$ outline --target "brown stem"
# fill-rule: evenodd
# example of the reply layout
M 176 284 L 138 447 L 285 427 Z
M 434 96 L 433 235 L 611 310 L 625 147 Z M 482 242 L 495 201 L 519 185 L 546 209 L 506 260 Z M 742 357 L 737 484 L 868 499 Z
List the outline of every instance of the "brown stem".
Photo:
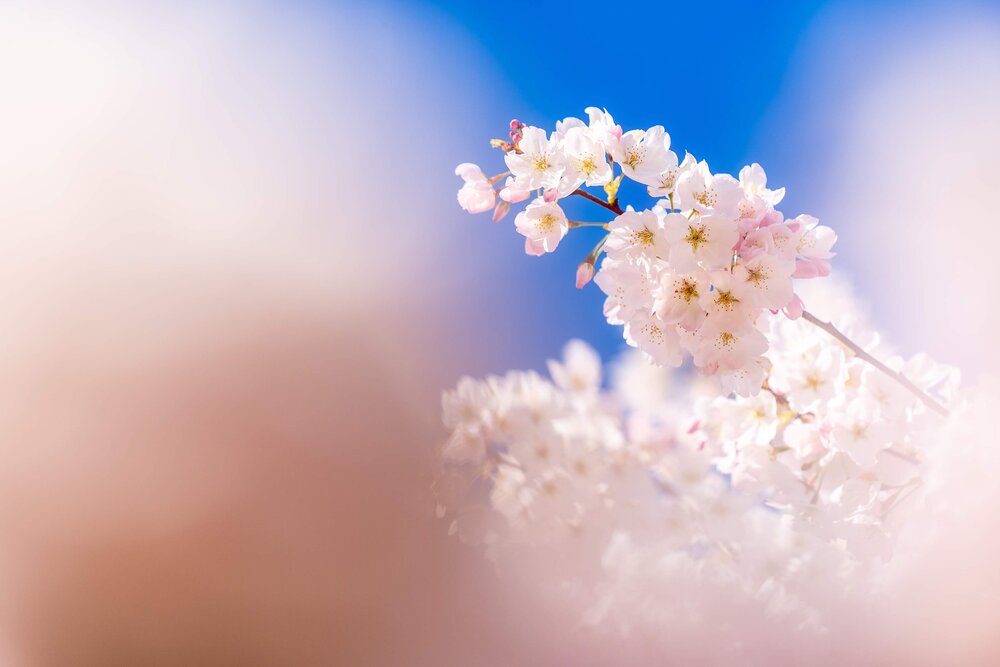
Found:
M 585 198 L 604 207 L 620 216 L 624 212 L 617 203 L 611 204 L 581 189 L 577 189 L 570 194 L 581 195 Z
M 835 338 L 852 351 L 857 356 L 873 366 L 897 382 L 921 400 L 926 406 L 944 417 L 949 416 L 949 411 L 943 406 L 915 385 L 901 373 L 891 369 L 848 338 L 830 323 L 819 319 L 807 311 L 802 314 L 803 318 L 822 329 Z

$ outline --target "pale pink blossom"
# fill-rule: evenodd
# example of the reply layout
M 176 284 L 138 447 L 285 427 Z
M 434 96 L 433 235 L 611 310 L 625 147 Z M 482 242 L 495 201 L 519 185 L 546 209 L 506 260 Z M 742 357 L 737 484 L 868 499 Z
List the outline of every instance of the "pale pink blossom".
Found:
M 494 207 L 496 200 L 496 193 L 490 180 L 477 165 L 470 163 L 461 163 L 454 172 L 463 179 L 464 183 L 457 196 L 460 206 L 469 213 L 478 213 L 490 210 Z
M 541 199 L 537 199 L 515 217 L 515 226 L 518 232 L 526 237 L 526 252 L 532 255 L 544 253 L 553 252 L 569 229 L 568 221 L 565 214 L 557 204 L 545 202 Z M 530 242 L 531 250 L 527 249 Z
M 676 187 L 675 202 L 679 208 L 693 210 L 703 214 L 709 212 L 735 219 L 738 204 L 743 199 L 743 193 L 737 180 L 726 174 L 713 175 L 704 160 L 694 165 L 679 177 Z
M 536 127 L 525 127 L 522 131 L 522 136 L 518 144 L 522 153 L 510 152 L 505 155 L 506 165 L 515 178 L 515 187 L 521 190 L 527 190 L 556 188 L 565 168 L 564 158 L 559 148 L 557 138 L 548 139 L 544 130 Z
M 658 214 L 651 210 L 636 212 L 630 208 L 609 223 L 608 227 L 611 235 L 604 247 L 610 258 L 665 257 L 668 251 L 667 242 Z
M 708 316 L 698 331 L 699 339 L 694 355 L 694 361 L 697 366 L 713 368 L 725 372 L 743 368 L 752 359 L 760 356 L 768 349 L 767 342 L 763 334 L 741 315 L 731 315 L 723 313 Z
M 794 295 L 791 277 L 796 265 L 782 257 L 768 254 L 760 254 L 749 260 L 737 263 L 734 269 L 734 275 L 737 281 L 742 282 L 745 288 L 743 292 L 751 303 L 757 307 L 778 310 L 788 305 Z
M 666 239 L 669 245 L 669 262 L 673 268 L 679 271 L 691 271 L 700 267 L 706 269 L 719 268 L 729 266 L 733 258 L 733 249 L 739 237 L 735 222 L 731 219 L 715 215 L 696 216 L 690 219 L 680 214 L 672 213 L 664 216 L 663 225 Z
M 660 285 L 654 305 L 654 309 L 662 321 L 680 326 L 689 330 L 696 330 L 701 324 L 707 314 L 700 304 L 701 295 L 709 291 L 709 284 L 702 275 L 694 273 L 682 274 L 664 270 L 660 276 Z
M 635 130 L 623 133 L 620 139 L 609 146 L 609 151 L 626 176 L 645 185 L 654 185 L 658 183 L 660 175 L 671 166 L 671 163 L 676 164 L 677 157 L 669 150 L 670 140 L 663 127 L 658 125 L 645 130 Z

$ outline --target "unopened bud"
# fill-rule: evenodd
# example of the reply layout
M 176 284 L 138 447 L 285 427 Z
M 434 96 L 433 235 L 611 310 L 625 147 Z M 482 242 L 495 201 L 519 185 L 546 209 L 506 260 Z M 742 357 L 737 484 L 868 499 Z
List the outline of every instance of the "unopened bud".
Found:
M 506 201 L 500 201 L 495 208 L 493 214 L 493 219 L 492 217 L 494 223 L 498 222 L 509 212 L 510 208 L 510 203 Z
M 588 258 L 588 259 L 578 265 L 576 276 L 576 288 L 581 289 L 593 279 L 595 272 L 594 263 Z

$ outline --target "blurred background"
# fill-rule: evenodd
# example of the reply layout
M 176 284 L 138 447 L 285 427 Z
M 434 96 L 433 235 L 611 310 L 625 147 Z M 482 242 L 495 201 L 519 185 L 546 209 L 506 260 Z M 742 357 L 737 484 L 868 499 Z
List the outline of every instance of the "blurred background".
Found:
M 503 157 L 486 142 L 505 135 L 510 118 L 545 127 L 590 105 L 605 106 L 626 129 L 664 124 L 674 144 L 730 174 L 753 160 L 765 166 L 771 187 L 787 187 L 786 214 L 812 213 L 841 234 L 835 267 L 870 304 L 874 321 L 902 353 L 925 351 L 976 379 L 1000 364 L 994 333 L 1000 320 L 992 270 L 999 239 L 992 198 L 1000 165 L 1000 10 L 995 4 L 962 2 L 558 3 L 509 1 L 504 3 L 416 2 L 0 3 L 0 579 L 0 655 L 5 665 L 266 664 L 497 664 L 553 662 L 588 646 L 556 647 L 563 625 L 556 611 L 532 608 L 480 560 L 445 539 L 428 493 L 441 392 L 463 375 L 542 367 L 571 336 L 585 338 L 607 358 L 621 348 L 620 331 L 604 323 L 599 289 L 573 287 L 574 269 L 595 241 L 583 232 L 546 258 L 526 257 L 509 218 L 497 225 L 459 210 L 454 165 L 470 160 L 497 174 Z

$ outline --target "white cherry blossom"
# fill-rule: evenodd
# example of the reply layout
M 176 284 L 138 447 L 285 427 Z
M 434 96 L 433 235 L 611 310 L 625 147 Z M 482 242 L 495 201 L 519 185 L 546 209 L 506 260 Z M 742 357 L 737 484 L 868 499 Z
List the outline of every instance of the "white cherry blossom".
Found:
M 617 163 L 621 166 L 623 173 L 632 179 L 647 185 L 658 185 L 660 175 L 677 161 L 676 155 L 669 150 L 670 138 L 662 126 L 657 125 L 647 130 L 633 130 L 622 134 L 621 139 L 610 146 L 609 151 Z
M 589 186 L 597 186 L 607 184 L 612 178 L 612 169 L 607 160 L 604 146 L 598 141 L 594 139 L 592 134 L 586 127 L 580 126 L 567 130 L 563 142 L 566 166 L 566 177 L 575 183 L 573 190 L 581 184 Z
M 689 271 L 699 268 L 711 269 L 727 266 L 733 261 L 733 249 L 739 238 L 735 223 L 732 219 L 714 215 L 696 216 L 690 219 L 680 214 L 673 213 L 664 217 L 665 234 L 670 247 L 669 262 L 676 270 Z
M 605 250 L 611 258 L 665 257 L 668 251 L 667 241 L 660 219 L 653 210 L 637 212 L 630 208 L 609 223 L 608 227 L 611 234 L 605 245 Z
M 712 212 L 731 218 L 735 217 L 738 205 L 744 196 L 738 181 L 731 176 L 724 174 L 712 175 L 706 162 L 702 160 L 680 175 L 676 187 L 676 205 L 682 209 L 690 209 L 702 214 Z
M 530 248 L 527 254 L 540 254 L 554 251 L 569 229 L 567 217 L 558 204 L 546 202 L 540 199 L 535 199 L 525 210 L 518 214 L 515 220 L 515 226 L 518 232 L 526 237 L 526 248 Z
M 478 213 L 492 210 L 496 202 L 496 192 L 490 180 L 476 164 L 464 163 L 456 166 L 455 174 L 461 177 L 464 183 L 457 196 L 460 206 L 469 213 Z
M 684 160 L 678 165 L 676 155 L 672 152 L 668 152 L 668 156 L 667 167 L 659 174 L 654 183 L 649 185 L 647 189 L 649 195 L 655 197 L 670 197 L 674 193 L 677 183 L 681 176 L 693 167 L 697 162 L 695 158 L 689 153 L 685 154 Z
M 556 139 L 548 139 L 544 130 L 536 127 L 524 127 L 518 147 L 522 153 L 511 152 L 506 154 L 505 161 L 515 180 L 515 187 L 520 190 L 528 190 L 556 188 L 565 169 L 564 157 Z
M 666 323 L 675 324 L 687 330 L 697 330 L 707 314 L 700 304 L 700 294 L 709 292 L 709 285 L 704 276 L 698 273 L 681 274 L 663 270 L 660 275 L 660 287 L 657 292 L 654 309 L 661 320 Z

